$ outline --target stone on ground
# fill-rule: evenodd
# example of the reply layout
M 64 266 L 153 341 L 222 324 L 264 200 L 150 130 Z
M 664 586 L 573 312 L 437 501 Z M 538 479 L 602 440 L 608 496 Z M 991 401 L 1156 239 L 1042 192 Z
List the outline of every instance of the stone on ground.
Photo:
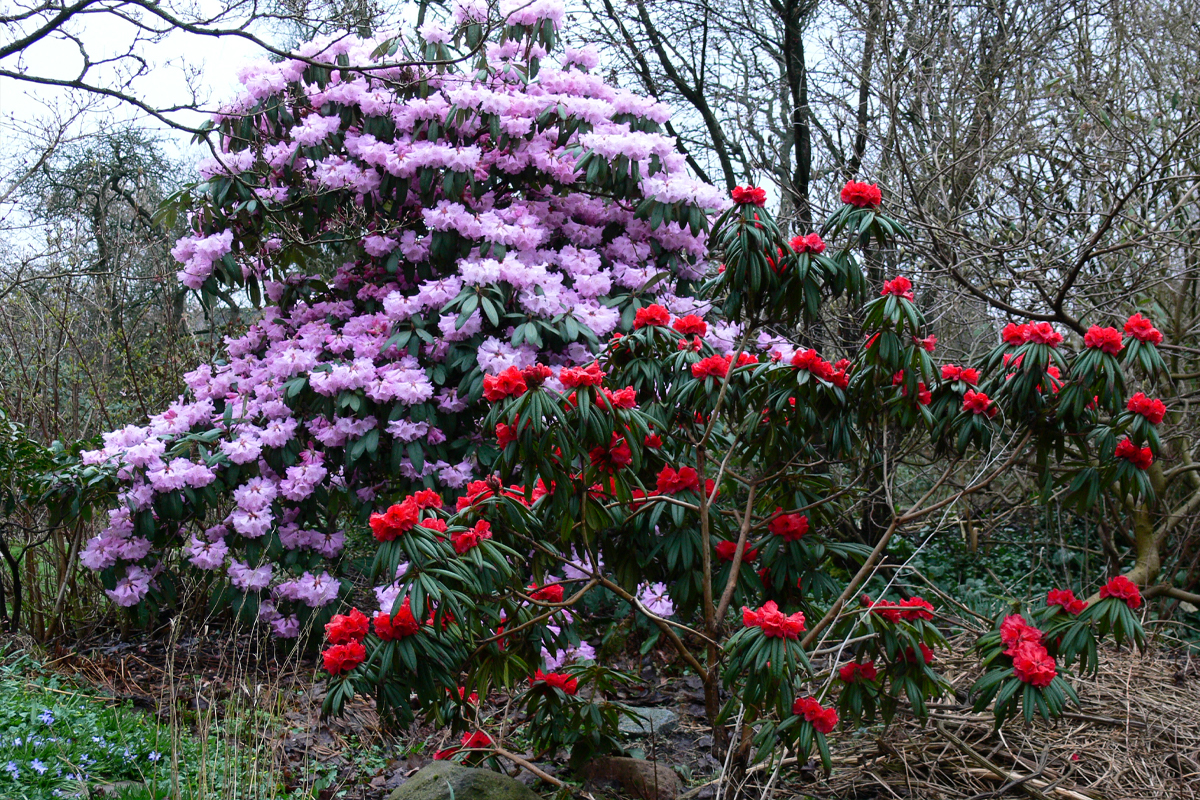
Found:
M 587 784 L 597 787 L 618 787 L 645 800 L 675 800 L 680 790 L 680 781 L 675 772 L 664 764 L 639 759 L 620 757 L 603 757 L 591 761 L 584 767 L 582 776 Z
M 637 715 L 637 719 L 621 716 L 619 723 L 619 730 L 622 734 L 637 736 L 664 735 L 673 731 L 677 728 L 679 719 L 677 714 L 669 709 L 661 708 L 647 708 L 629 707 L 630 711 Z
M 542 800 L 539 796 L 520 782 L 492 770 L 468 768 L 446 761 L 435 761 L 419 771 L 388 796 L 387 800 Z

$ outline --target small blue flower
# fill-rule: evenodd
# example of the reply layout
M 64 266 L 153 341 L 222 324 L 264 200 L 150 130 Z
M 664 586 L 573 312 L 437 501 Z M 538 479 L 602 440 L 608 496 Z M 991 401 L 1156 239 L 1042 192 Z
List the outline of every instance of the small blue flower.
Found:
M 162 758 L 162 754 L 156 751 L 152 751 L 147 757 L 152 762 L 157 762 Z
M 48 726 L 53 724 L 55 720 L 51 711 L 47 709 L 42 711 L 38 718 L 42 723 Z
M 17 765 L 14 761 L 9 761 L 3 769 L 7 770 L 14 779 L 18 777 L 20 771 Z
M 30 763 L 31 768 L 35 770 L 39 775 L 45 774 L 48 768 L 43 762 L 38 759 L 33 759 Z

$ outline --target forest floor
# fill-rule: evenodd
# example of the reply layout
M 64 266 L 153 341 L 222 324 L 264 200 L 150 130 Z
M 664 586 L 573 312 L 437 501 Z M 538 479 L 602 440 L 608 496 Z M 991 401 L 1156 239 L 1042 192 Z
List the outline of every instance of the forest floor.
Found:
M 931 706 L 931 719 L 920 722 L 901 712 L 890 727 L 863 728 L 832 738 L 834 770 L 827 778 L 816 765 L 785 762 L 781 770 L 751 768 L 741 796 L 784 797 L 975 799 L 1008 796 L 1050 797 L 1065 800 L 1200 799 L 1200 659 L 1182 650 L 1157 649 L 1144 654 L 1108 651 L 1097 676 L 1074 680 L 1082 704 L 1054 725 L 1017 723 L 996 734 L 990 715 L 975 714 L 960 701 L 977 675 L 977 661 L 969 655 L 939 654 L 939 665 L 956 692 Z M 220 742 L 229 780 L 241 786 L 212 796 L 346 798 L 350 800 L 382 800 L 450 742 L 449 733 L 419 725 L 397 736 L 383 732 L 370 699 L 354 699 L 341 719 L 321 720 L 322 685 L 313 665 L 263 647 L 261 642 L 214 631 L 169 645 L 165 639 L 90 640 L 41 656 L 38 672 L 96 692 L 98 697 L 138 708 L 161 734 L 163 752 L 181 741 Z M 610 665 L 641 675 L 642 683 L 616 699 L 631 706 L 669 708 L 679 716 L 678 726 L 664 736 L 629 740 L 632 754 L 672 766 L 683 778 L 684 796 L 704 800 L 715 796 L 722 765 L 710 754 L 711 732 L 704 721 L 700 684 L 653 654 Z M 495 724 L 505 713 L 506 697 L 491 697 L 481 710 Z M 569 781 L 571 777 L 562 764 L 539 762 L 541 769 Z M 537 790 L 550 795 L 551 787 L 524 777 Z M 19 651 L 10 644 L 5 659 Z

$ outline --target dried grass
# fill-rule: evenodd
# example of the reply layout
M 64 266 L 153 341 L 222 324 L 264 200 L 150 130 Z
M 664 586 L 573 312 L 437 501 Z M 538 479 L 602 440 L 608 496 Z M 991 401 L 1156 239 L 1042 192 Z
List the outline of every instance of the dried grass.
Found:
M 1082 706 L 1052 725 L 1037 720 L 1027 727 L 1021 720 L 995 733 L 990 714 L 977 714 L 959 703 L 936 703 L 926 724 L 901 718 L 880 737 L 840 738 L 835 747 L 835 772 L 814 794 L 844 798 L 921 798 L 925 800 L 1026 796 L 1064 800 L 1190 800 L 1200 797 L 1200 661 L 1186 653 L 1161 650 L 1140 654 L 1112 651 L 1104 653 L 1098 676 L 1074 679 Z M 960 698 L 979 676 L 978 660 L 959 647 L 941 666 Z

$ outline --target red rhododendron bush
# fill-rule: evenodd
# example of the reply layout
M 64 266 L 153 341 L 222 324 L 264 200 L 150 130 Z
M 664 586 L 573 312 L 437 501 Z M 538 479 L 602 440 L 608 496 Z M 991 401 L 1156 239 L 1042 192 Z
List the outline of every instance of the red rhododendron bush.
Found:
M 704 683 L 707 714 L 719 737 L 735 732 L 740 753 L 760 759 L 785 751 L 830 761 L 828 735 L 865 721 L 890 720 L 901 708 L 921 718 L 950 685 L 938 672 L 938 652 L 946 649 L 944 609 L 919 596 L 873 598 L 861 592 L 896 532 L 986 486 L 1030 452 L 1070 499 L 1085 506 L 1109 486 L 1138 497 L 1153 491 L 1144 473 L 1157 449 L 1162 404 L 1126 390 L 1130 351 L 1150 383 L 1161 368 L 1151 328 L 1091 335 L 1072 349 L 1050 324 L 1010 325 L 976 368 L 934 363 L 935 347 L 907 276 L 889 278 L 872 292 L 858 265 L 867 244 L 893 245 L 906 231 L 881 211 L 876 193 L 857 187 L 821 230 L 785 242 L 756 190 L 735 190 L 735 207 L 716 220 L 711 248 L 722 260 L 698 291 L 708 313 L 679 315 L 656 303 L 638 309 L 628 332 L 611 335 L 594 360 L 580 367 L 512 366 L 484 379 L 489 410 L 482 424 L 501 450 L 493 475 L 471 483 L 452 507 L 418 493 L 377 511 L 370 524 L 381 543 L 372 574 L 382 581 L 375 632 L 363 635 L 368 657 L 336 671 L 326 710 L 335 712 L 356 692 L 371 693 L 397 720 L 408 720 L 417 708 L 474 736 L 476 698 L 501 690 L 516 698 L 538 753 L 566 749 L 576 757 L 617 749 L 618 706 L 604 699 L 619 676 L 595 663 L 586 616 L 596 594 L 615 596 Z M 992 710 L 998 725 L 1014 716 L 1055 718 L 1078 699 L 1072 678 L 1096 672 L 1103 640 L 1142 647 L 1139 588 L 1119 575 L 1091 603 L 1060 587 L 1032 606 L 1001 616 L 976 645 L 983 671 L 972 692 L 976 710 Z M 845 540 L 837 525 L 859 494 L 853 471 L 872 437 L 885 433 L 908 441 L 937 462 L 922 495 L 894 505 L 890 524 L 873 550 Z M 823 303 L 863 300 L 859 343 L 833 362 L 815 348 L 792 345 L 776 334 L 815 318 Z M 409 636 L 393 636 L 388 614 L 425 617 Z M 734 328 L 732 347 L 710 340 L 709 329 L 717 319 Z M 337 617 L 327 637 L 333 647 L 352 619 Z M 948 478 L 963 464 L 972 464 L 972 477 L 952 484 Z M 407 520 L 397 535 L 389 519 Z
M 269 299 L 261 319 L 227 345 L 228 358 L 191 373 L 190 394 L 143 426 L 116 431 L 84 460 L 112 471 L 118 492 L 109 528 L 81 551 L 117 603 L 142 613 L 174 604 L 181 580 L 206 588 L 214 609 L 230 608 L 284 636 L 321 644 L 329 714 L 367 693 L 388 722 L 405 726 L 419 715 L 453 728 L 463 741 L 439 759 L 503 752 L 505 730 L 488 730 L 480 702 L 501 692 L 521 711 L 521 733 L 536 753 L 569 752 L 575 758 L 622 749 L 614 687 L 630 678 L 597 662 L 591 615 L 616 608 L 701 681 L 717 746 L 736 745 L 744 763 L 788 752 L 830 764 L 828 737 L 902 711 L 921 718 L 950 685 L 938 670 L 952 609 L 879 581 L 864 593 L 896 537 L 1002 478 L 1019 459 L 1037 463 L 1043 496 L 1087 508 L 1108 492 L 1148 498 L 1165 407 L 1153 397 L 1162 335 L 1140 314 L 1069 340 L 1050 323 L 1009 324 L 974 365 L 938 363 L 937 342 L 917 303 L 920 284 L 901 274 L 868 278 L 863 266 L 874 249 L 903 265 L 907 235 L 877 185 L 850 181 L 821 229 L 786 237 L 767 209 L 765 189 L 740 186 L 728 196 L 687 177 L 661 107 L 594 78 L 588 52 L 552 54 L 563 10 L 544 2 L 513 5 L 490 40 L 475 6 L 456 6 L 452 28 L 423 27 L 422 41 L 337 39 L 246 74 L 246 94 L 214 123 L 221 145 L 189 203 L 193 233 L 176 247 L 183 281 L 210 300 L 232 290 Z M 1060 716 L 1101 660 L 1101 642 L 1142 646 L 1139 587 L 1118 575 L 1090 602 L 1065 586 L 999 617 L 976 645 L 983 672 L 971 698 L 998 721 Z M 842 523 L 869 493 L 882 498 L 888 516 L 865 546 Z M 348 538 L 373 547 L 369 592 L 351 593 L 342 552 Z M 897 488 L 895 457 L 923 477 L 918 490 Z M 848 320 L 836 336 L 821 323 L 832 307 Z M 393 66 L 413 55 L 427 66 Z

